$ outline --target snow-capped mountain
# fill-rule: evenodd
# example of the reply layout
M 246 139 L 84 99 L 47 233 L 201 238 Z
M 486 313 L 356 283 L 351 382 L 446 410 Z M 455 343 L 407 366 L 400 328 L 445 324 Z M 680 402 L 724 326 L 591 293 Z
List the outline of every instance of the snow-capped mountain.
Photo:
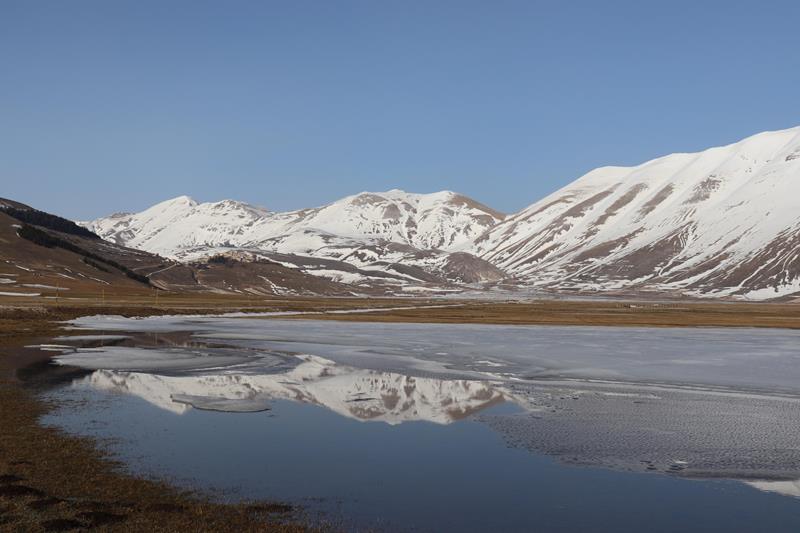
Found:
M 733 144 L 696 153 L 678 153 L 659 158 L 634 167 L 602 167 L 590 172 L 574 182 L 498 224 L 476 240 L 470 251 L 534 286 L 588 290 L 619 289 L 650 289 L 675 290 L 698 295 L 735 295 L 758 299 L 775 297 L 800 291 L 800 127 L 781 131 L 762 133 Z
M 676 153 L 633 167 L 601 167 L 516 214 L 507 217 L 462 195 L 446 191 L 422 195 L 395 190 L 382 193 L 361 193 L 318 208 L 279 213 L 233 201 L 199 204 L 187 197 L 172 199 L 135 214 L 117 214 L 84 224 L 94 232 L 115 243 L 187 261 L 224 253 L 265 259 L 343 284 L 391 286 L 427 285 L 505 280 L 526 287 L 579 291 L 663 291 L 700 296 L 728 296 L 765 299 L 800 293 L 800 128 L 757 134 L 734 144 L 697 153 Z
M 464 196 L 448 191 L 429 194 L 415 194 L 394 190 L 382 193 L 362 193 L 347 197 L 323 207 L 287 212 L 273 212 L 244 203 L 230 200 L 211 203 L 197 203 L 186 195 L 166 201 L 136 214 L 118 214 L 88 222 L 86 226 L 106 240 L 178 259 L 195 256 L 208 247 L 259 247 L 282 253 L 308 253 L 331 244 L 336 239 L 345 240 L 347 244 L 383 241 L 408 245 L 421 250 L 436 249 L 453 252 L 470 245 L 472 240 L 503 219 L 503 215 Z
M 360 193 L 322 207 L 288 212 L 271 212 L 266 209 L 230 200 L 212 203 L 197 203 L 186 195 L 166 201 L 136 214 L 116 214 L 83 224 L 103 238 L 112 242 L 184 261 L 197 260 L 221 253 L 269 259 L 289 267 L 345 283 L 382 283 L 387 284 L 469 282 L 499 279 L 503 274 L 490 264 L 459 250 L 470 246 L 473 240 L 505 216 L 466 197 L 449 191 L 427 194 L 414 194 L 393 190 L 382 193 Z M 329 260 L 325 263 L 306 261 L 308 257 Z

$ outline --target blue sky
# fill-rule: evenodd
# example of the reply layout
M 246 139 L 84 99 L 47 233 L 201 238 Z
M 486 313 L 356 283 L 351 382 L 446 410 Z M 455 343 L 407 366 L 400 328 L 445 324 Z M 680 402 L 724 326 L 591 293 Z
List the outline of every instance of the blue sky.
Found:
M 599 165 L 634 164 L 666 153 L 697 150 L 730 142 L 757 132 L 800 125 L 800 2 L 794 1 L 592 1 L 303 1 L 75 1 L 0 0 L 0 194 L 70 217 L 87 218 L 122 210 L 137 210 L 169 197 L 187 193 L 199 200 L 240 199 L 278 210 L 319 205 L 361 190 L 460 191 L 503 211 L 516 211 Z

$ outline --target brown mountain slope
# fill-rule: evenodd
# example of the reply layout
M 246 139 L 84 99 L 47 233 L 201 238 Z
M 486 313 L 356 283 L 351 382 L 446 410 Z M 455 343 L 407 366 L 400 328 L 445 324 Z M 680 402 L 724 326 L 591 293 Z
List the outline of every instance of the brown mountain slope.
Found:
M 121 246 L 105 241 L 85 229 L 63 218 L 40 211 L 21 203 L 0 198 L 0 301 L 71 299 L 102 298 L 106 295 L 147 294 L 157 291 L 187 292 L 192 291 L 264 296 L 293 294 L 352 295 L 350 287 L 279 265 L 265 262 L 249 263 L 229 260 L 187 265 L 150 253 Z

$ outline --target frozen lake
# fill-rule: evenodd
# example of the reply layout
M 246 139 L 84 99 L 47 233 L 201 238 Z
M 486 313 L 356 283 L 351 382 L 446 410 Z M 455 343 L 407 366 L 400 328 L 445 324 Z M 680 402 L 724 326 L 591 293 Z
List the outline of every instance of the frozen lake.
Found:
M 788 330 L 525 327 L 364 323 L 227 317 L 169 317 L 138 319 L 88 317 L 73 322 L 80 336 L 57 338 L 49 348 L 64 350 L 57 360 L 61 367 L 86 369 L 49 393 L 62 405 L 44 421 L 72 432 L 104 438 L 112 452 L 134 471 L 212 492 L 222 499 L 263 498 L 299 502 L 312 512 L 353 527 L 420 531 L 469 530 L 742 531 L 800 531 L 800 358 L 800 333 Z

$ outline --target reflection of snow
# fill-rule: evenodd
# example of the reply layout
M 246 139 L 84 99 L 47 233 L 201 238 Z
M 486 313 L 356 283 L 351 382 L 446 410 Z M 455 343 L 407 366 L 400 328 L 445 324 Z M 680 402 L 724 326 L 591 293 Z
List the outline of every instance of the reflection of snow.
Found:
M 192 337 L 226 348 L 143 349 L 116 347 L 84 350 L 57 357 L 57 362 L 98 370 L 86 380 L 95 387 L 134 394 L 175 413 L 191 407 L 229 411 L 253 411 L 268 408 L 271 400 L 286 399 L 320 405 L 349 418 L 395 424 L 416 419 L 446 424 L 503 400 L 519 405 L 523 413 L 481 417 L 513 445 L 549 454 L 567 461 L 640 471 L 655 471 L 687 476 L 756 479 L 793 479 L 800 476 L 800 422 L 800 353 L 797 348 L 800 332 L 786 330 L 651 328 L 537 327 L 359 323 L 303 320 L 271 320 L 224 317 L 175 317 L 132 319 L 117 317 L 84 317 L 72 324 L 101 331 L 192 332 Z M 783 483 L 762 486 L 785 492 L 793 488 Z
M 134 394 L 162 408 L 178 413 L 184 412 L 192 405 L 198 408 L 226 411 L 254 411 L 266 409 L 272 399 L 286 399 L 324 406 L 344 416 L 365 421 L 379 421 L 391 424 L 421 420 L 443 424 L 457 420 L 504 400 L 504 395 L 487 382 L 463 380 L 441 380 L 359 369 L 338 365 L 327 359 L 308 355 L 299 357 L 301 363 L 284 374 L 218 374 L 170 376 L 144 373 L 98 370 L 85 380 L 92 386 L 99 389 Z

